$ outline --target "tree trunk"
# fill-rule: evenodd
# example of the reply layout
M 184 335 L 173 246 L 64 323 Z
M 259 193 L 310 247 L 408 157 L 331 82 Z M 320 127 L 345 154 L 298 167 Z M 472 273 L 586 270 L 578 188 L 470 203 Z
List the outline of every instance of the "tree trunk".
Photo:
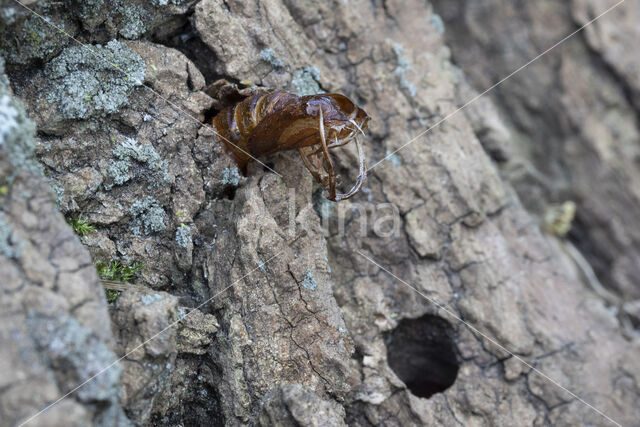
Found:
M 322 2 L 208 0 L 33 3 L 28 6 L 48 21 L 11 2 L 1 2 L 0 48 L 11 87 L 0 91 L 0 138 L 0 189 L 0 265 L 3 326 L 0 331 L 0 418 L 17 426 L 71 391 L 70 395 L 31 421 L 51 425 L 452 425 L 635 424 L 640 417 L 637 311 L 640 235 L 633 219 L 640 213 L 638 171 L 640 88 L 636 21 L 640 0 L 628 0 L 477 100 L 476 96 L 606 10 L 606 3 L 586 0 L 567 2 L 450 1 Z M 365 187 L 355 198 L 337 203 L 328 201 L 295 152 L 280 153 L 251 164 L 243 177 L 208 123 L 222 104 L 209 96 L 205 87 L 221 78 L 246 86 L 265 86 L 302 94 L 342 92 L 372 117 L 363 144 L 370 169 Z M 347 146 L 334 157 L 345 190 L 358 176 L 356 148 Z M 135 283 L 106 301 L 92 263 L 111 281 Z M 75 238 L 55 208 L 53 198 L 68 221 L 81 219 L 94 227 Z M 36 126 L 35 153 L 28 120 L 11 124 L 20 102 Z

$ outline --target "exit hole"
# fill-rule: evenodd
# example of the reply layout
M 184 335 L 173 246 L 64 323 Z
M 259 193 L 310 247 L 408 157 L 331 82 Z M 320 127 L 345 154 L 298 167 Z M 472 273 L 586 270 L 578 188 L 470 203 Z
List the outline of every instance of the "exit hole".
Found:
M 425 315 L 416 319 L 403 319 L 395 329 L 389 332 L 386 338 L 388 361 L 391 368 L 415 396 L 428 398 L 437 393 L 445 391 L 453 384 L 457 376 L 459 366 L 456 347 L 453 339 L 454 331 L 449 322 L 439 316 Z

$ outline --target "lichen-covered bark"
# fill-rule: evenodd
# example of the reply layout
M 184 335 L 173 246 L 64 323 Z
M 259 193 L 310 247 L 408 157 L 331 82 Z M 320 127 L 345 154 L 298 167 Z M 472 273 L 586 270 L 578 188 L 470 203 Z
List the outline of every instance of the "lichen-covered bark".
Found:
M 116 359 L 105 298 L 89 254 L 82 246 L 55 206 L 55 199 L 34 157 L 34 127 L 20 103 L 13 98 L 4 71 L 4 61 L 0 58 L 0 353 L 0 418 L 4 425 L 16 425 L 25 421 Z M 38 425 L 130 425 L 120 406 L 120 366 L 115 366 L 76 393 L 48 410 L 46 417 L 32 423 Z
M 122 294 L 110 310 L 117 354 L 128 354 L 122 365 L 123 405 L 132 422 L 145 425 L 206 424 L 355 425 L 440 425 L 603 424 L 603 417 L 482 336 L 490 337 L 618 422 L 631 425 L 638 417 L 638 340 L 625 338 L 615 312 L 580 279 L 557 238 L 543 233 L 497 165 L 525 151 L 512 117 L 533 116 L 531 128 L 556 141 L 569 134 L 545 129 L 541 86 L 549 94 L 562 76 L 541 71 L 523 85 L 507 116 L 502 103 L 486 98 L 438 126 L 370 171 L 366 186 L 358 197 L 335 205 L 325 200 L 295 153 L 283 153 L 265 160 L 280 176 L 255 164 L 246 178 L 240 175 L 209 127 L 201 125 L 216 104 L 203 89 L 220 76 L 240 82 L 288 89 L 297 93 L 342 92 L 354 100 L 372 116 L 365 149 L 371 166 L 476 95 L 463 72 L 452 63 L 441 18 L 424 2 L 300 2 L 269 0 L 254 2 L 203 0 L 196 2 L 131 3 L 151 14 L 144 31 L 133 33 L 119 2 L 72 10 L 61 4 L 36 6 L 72 32 L 95 49 L 79 48 L 64 38 L 36 56 L 42 61 L 10 59 L 25 35 L 3 41 L 13 86 L 38 127 L 37 155 L 58 194 L 59 207 L 68 216 L 84 215 L 97 229 L 81 239 L 96 261 L 143 262 L 137 288 Z M 409 325 L 424 327 L 426 339 L 446 360 L 415 361 L 415 371 L 394 371 L 388 359 L 402 352 L 422 355 Z M 636 127 L 616 97 L 610 122 L 586 121 L 606 133 L 621 123 L 625 149 L 633 150 Z M 581 91 L 577 90 L 564 110 L 552 110 L 555 121 L 570 121 L 572 115 L 597 116 L 597 103 L 578 104 Z M 586 16 L 579 3 L 546 13 L 568 27 Z M 357 176 L 355 152 L 346 148 L 337 158 L 337 167 L 347 183 Z M 448 378 L 434 378 L 424 366 L 447 366 L 455 381 L 432 392 L 432 388 Z M 31 15 L 16 10 L 13 22 L 4 22 L 8 31 L 22 31 Z M 601 72 L 601 64 L 573 62 L 567 73 Z M 83 96 L 58 96 L 70 90 L 65 78 L 75 72 Z M 438 307 L 371 262 L 368 257 L 446 308 Z M 375 221 L 384 209 L 397 213 L 397 228 Z M 614 76 L 595 89 L 619 96 Z M 633 61 L 617 62 L 614 51 L 607 51 L 609 67 L 633 67 Z M 536 193 L 528 197 L 514 180 L 525 206 L 532 208 Z M 572 43 L 578 53 L 603 48 L 593 40 L 592 47 Z M 101 63 L 95 52 L 108 54 L 118 68 Z M 125 69 L 138 78 L 120 82 L 118 69 Z M 604 204 L 604 190 L 593 190 L 592 199 Z M 465 70 L 475 85 L 482 71 Z M 538 107 L 517 102 L 523 98 L 538 100 Z M 517 24 L 514 31 L 526 30 L 528 22 Z M 480 334 L 462 324 L 458 318 L 477 328 Z M 180 319 L 175 328 L 154 336 Z

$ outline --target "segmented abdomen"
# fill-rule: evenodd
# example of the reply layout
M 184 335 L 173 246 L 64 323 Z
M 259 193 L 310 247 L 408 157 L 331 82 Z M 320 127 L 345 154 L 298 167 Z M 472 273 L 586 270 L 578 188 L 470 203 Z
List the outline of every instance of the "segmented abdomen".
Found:
M 233 106 L 227 107 L 214 117 L 212 124 L 220 136 L 225 145 L 233 154 L 237 161 L 239 166 L 244 170 L 247 163 L 254 154 L 249 147 L 249 140 L 253 132 L 263 119 L 281 105 L 286 104 L 291 101 L 291 98 L 297 98 L 296 96 L 281 90 L 269 93 L 253 95 L 245 99 L 241 102 Z

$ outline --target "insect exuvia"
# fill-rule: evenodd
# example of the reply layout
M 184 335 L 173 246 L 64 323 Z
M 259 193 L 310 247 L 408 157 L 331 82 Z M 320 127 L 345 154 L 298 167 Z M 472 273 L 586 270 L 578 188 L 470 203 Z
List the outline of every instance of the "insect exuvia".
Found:
M 358 140 L 359 133 L 363 135 L 370 118 L 366 113 L 348 98 L 339 94 L 324 94 L 305 96 L 299 96 L 280 90 L 250 96 L 236 104 L 225 108 L 213 118 L 212 124 L 226 146 L 233 155 L 243 173 L 252 157 L 263 157 L 280 151 L 297 149 L 305 166 L 313 176 L 325 189 L 329 200 L 338 201 L 350 198 L 358 192 L 366 176 L 366 168 L 363 150 Z M 352 141 L 356 143 L 359 161 L 359 174 L 355 184 L 347 193 L 341 194 L 336 192 L 336 175 L 333 162 L 329 150 L 346 145 Z

